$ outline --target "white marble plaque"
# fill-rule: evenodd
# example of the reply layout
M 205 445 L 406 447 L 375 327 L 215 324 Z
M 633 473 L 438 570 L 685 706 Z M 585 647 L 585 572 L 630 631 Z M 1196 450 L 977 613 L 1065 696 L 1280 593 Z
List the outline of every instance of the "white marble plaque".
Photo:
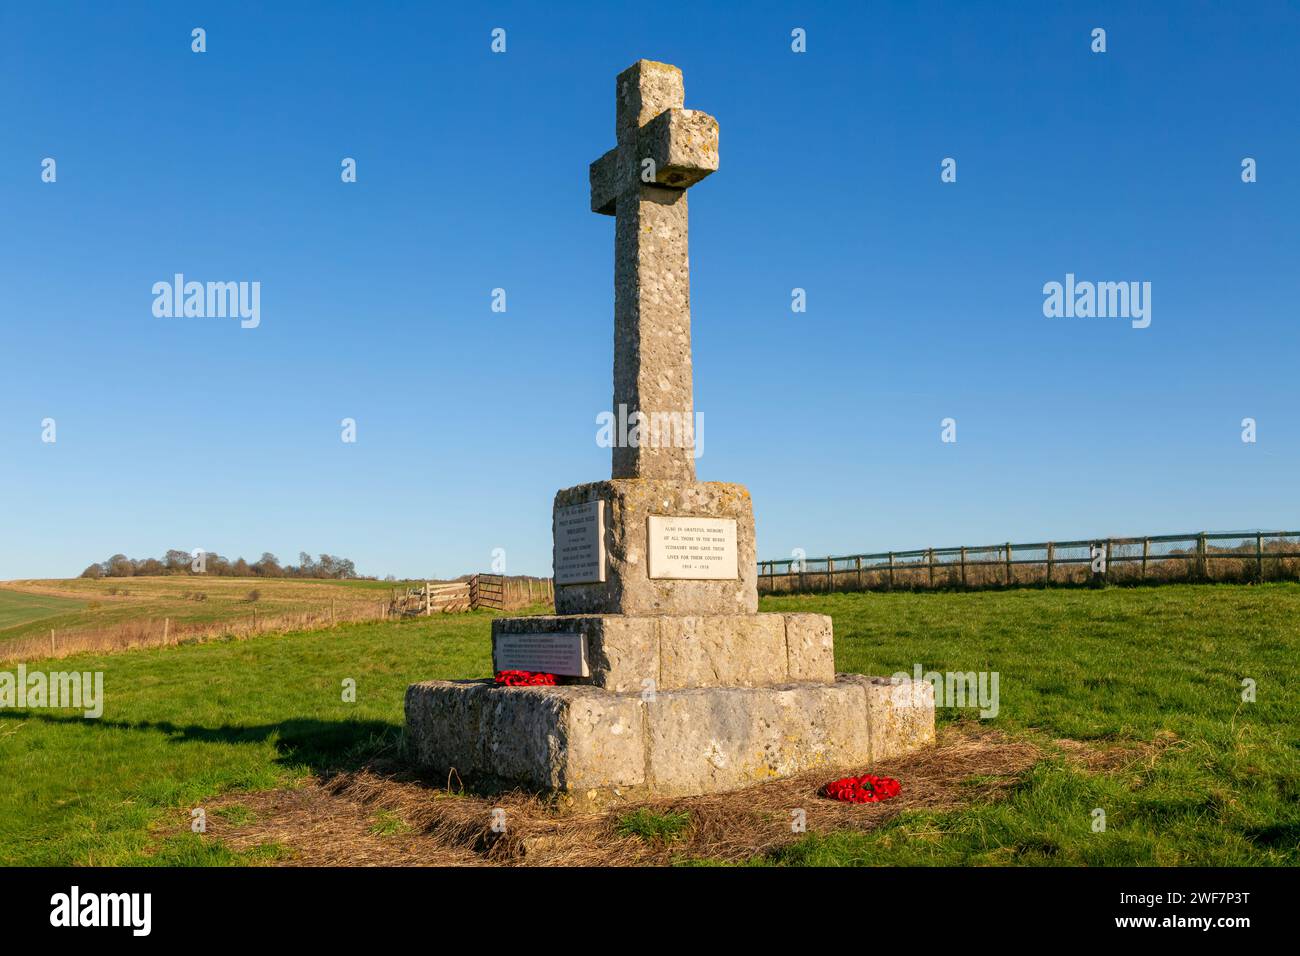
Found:
M 584 634 L 569 632 L 557 633 L 538 632 L 534 633 L 503 633 L 496 636 L 494 648 L 494 670 L 515 670 L 571 676 L 590 676 L 587 660 L 586 638 Z
M 605 500 L 596 500 L 581 504 L 556 509 L 554 523 L 555 557 L 554 562 L 555 584 L 597 583 L 606 581 L 605 528 Z
M 649 578 L 720 580 L 738 578 L 737 537 L 736 519 L 731 518 L 648 516 L 648 536 Z

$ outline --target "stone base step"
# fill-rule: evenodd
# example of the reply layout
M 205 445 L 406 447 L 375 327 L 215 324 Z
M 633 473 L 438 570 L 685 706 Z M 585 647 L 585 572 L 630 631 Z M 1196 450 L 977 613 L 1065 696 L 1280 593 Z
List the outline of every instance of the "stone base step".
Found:
M 658 691 L 695 687 L 744 687 L 773 686 L 796 682 L 831 683 L 835 678 L 833 655 L 833 625 L 830 616 L 807 613 L 758 613 L 684 616 L 669 615 L 639 616 L 612 614 L 588 615 L 553 615 L 496 619 L 492 622 L 493 670 L 522 669 L 497 654 L 502 635 L 577 634 L 585 637 L 590 675 L 580 682 L 620 693 Z
M 736 789 L 818 768 L 859 770 L 875 762 L 934 742 L 933 687 L 924 682 L 839 673 L 831 683 L 801 682 L 772 687 L 715 687 L 662 691 L 647 695 L 614 693 L 590 686 L 503 687 L 484 681 L 430 681 L 409 686 L 405 703 L 408 744 L 413 760 L 442 777 L 454 768 L 465 782 L 481 786 L 518 786 L 556 793 L 564 802 L 587 804 L 648 797 L 691 795 Z

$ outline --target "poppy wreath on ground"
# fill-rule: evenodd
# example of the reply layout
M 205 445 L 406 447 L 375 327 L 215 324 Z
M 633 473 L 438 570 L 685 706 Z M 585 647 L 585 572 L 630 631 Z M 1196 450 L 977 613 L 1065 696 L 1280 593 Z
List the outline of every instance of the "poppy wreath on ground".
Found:
M 555 674 L 543 673 L 537 673 L 519 670 L 504 670 L 496 673 L 495 678 L 495 683 L 507 686 L 528 686 L 555 685 L 556 679 Z
M 894 797 L 901 791 L 901 785 L 897 779 L 866 774 L 858 777 L 848 777 L 826 784 L 822 793 L 829 798 L 852 803 L 860 803 L 877 802 Z

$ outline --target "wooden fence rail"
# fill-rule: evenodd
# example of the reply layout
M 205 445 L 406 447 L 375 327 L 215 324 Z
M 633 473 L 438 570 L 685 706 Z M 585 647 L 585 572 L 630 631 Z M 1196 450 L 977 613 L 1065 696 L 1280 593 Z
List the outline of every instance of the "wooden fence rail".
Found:
M 483 608 L 498 610 L 508 610 L 538 603 L 553 602 L 553 581 L 548 579 L 514 578 L 487 573 L 471 575 L 467 580 L 454 582 L 428 582 L 407 587 L 403 590 L 394 589 L 391 598 L 391 606 L 394 613 L 405 616 L 466 611 Z
M 1191 534 L 1016 544 L 1009 543 L 976 547 L 965 546 L 880 553 L 762 561 L 758 563 L 758 589 L 764 593 L 846 590 L 916 589 L 1034 585 L 1075 585 L 1089 583 L 1159 583 L 1180 582 L 1300 580 L 1300 532 L 1201 532 Z

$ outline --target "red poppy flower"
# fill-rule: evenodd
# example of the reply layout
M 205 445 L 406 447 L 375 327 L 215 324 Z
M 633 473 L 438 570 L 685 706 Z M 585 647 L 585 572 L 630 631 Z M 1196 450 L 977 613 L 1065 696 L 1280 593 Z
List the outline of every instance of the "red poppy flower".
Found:
M 826 784 L 823 789 L 823 794 L 829 798 L 854 803 L 878 802 L 895 796 L 901 791 L 901 784 L 895 779 L 867 774 L 857 777 L 848 777 Z
M 555 685 L 556 681 L 555 675 L 547 673 L 537 673 L 519 670 L 504 670 L 496 673 L 495 678 L 495 683 L 506 686 L 532 686 Z

